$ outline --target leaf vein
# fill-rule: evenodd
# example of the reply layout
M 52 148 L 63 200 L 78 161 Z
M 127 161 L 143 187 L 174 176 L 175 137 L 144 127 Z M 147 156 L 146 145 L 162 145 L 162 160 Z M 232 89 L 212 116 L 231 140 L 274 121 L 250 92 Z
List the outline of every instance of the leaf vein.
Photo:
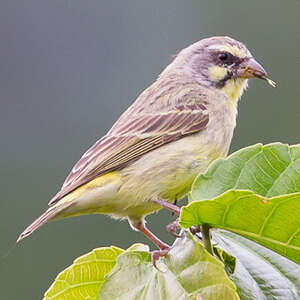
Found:
M 249 232 L 246 231 L 233 228 L 227 228 L 223 227 L 223 229 L 232 231 L 245 237 L 249 236 L 257 239 L 258 240 L 262 240 L 270 242 L 280 246 L 288 247 L 287 248 L 299 251 L 300 249 L 298 246 L 289 245 L 289 244 L 275 240 L 274 239 L 263 236 L 259 236 L 258 234 Z M 222 228 L 221 225 L 220 228 Z
M 296 235 L 300 232 L 300 228 L 298 228 L 291 236 L 288 240 L 287 243 L 288 246 L 290 243 Z
M 105 280 L 97 280 L 99 281 L 85 282 L 81 282 L 77 284 L 71 285 L 68 287 L 60 291 L 52 296 L 45 296 L 49 299 L 52 299 L 66 292 L 67 291 L 78 287 L 90 285 L 97 285 L 103 282 Z M 73 291 L 72 292 L 73 294 Z

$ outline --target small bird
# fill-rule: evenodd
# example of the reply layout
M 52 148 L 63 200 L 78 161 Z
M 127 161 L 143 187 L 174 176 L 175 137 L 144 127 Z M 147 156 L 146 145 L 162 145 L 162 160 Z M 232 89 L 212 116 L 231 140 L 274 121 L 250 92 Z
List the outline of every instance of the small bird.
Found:
M 226 36 L 219 36 L 200 40 L 179 52 L 171 63 L 164 69 L 155 82 L 142 92 L 132 105 L 124 112 L 108 132 L 83 154 L 66 179 L 61 189 L 49 202 L 50 208 L 37 219 L 19 236 L 18 242 L 49 221 L 86 214 L 106 214 L 116 218 L 127 219 L 132 228 L 141 232 L 151 240 L 162 250 L 168 250 L 169 246 L 156 237 L 145 225 L 144 217 L 162 208 L 155 200 L 160 199 L 171 203 L 184 197 L 189 190 L 196 176 L 207 169 L 210 163 L 216 159 L 227 155 L 236 123 L 238 101 L 246 88 L 248 79 L 255 77 L 266 80 L 273 86 L 274 82 L 267 78 L 265 70 L 253 57 L 244 44 Z

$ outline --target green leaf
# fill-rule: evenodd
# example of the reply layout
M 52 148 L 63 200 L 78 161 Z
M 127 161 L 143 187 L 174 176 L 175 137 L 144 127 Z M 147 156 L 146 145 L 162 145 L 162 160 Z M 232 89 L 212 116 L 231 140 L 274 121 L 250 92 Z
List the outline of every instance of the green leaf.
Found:
M 181 223 L 182 227 L 207 223 L 215 227 L 223 228 L 238 233 L 263 245 L 299 263 L 300 259 L 300 202 L 298 193 L 300 189 L 300 145 L 290 146 L 278 143 L 266 145 L 258 144 L 239 150 L 227 158 L 215 161 L 208 169 L 206 173 L 198 176 L 193 185 L 189 198 L 190 202 L 201 200 L 205 202 L 182 210 Z M 229 191 L 234 189 L 239 190 L 250 190 L 254 193 L 238 191 Z M 211 203 L 208 199 L 214 199 Z M 199 216 L 194 210 L 198 210 Z
M 60 273 L 45 294 L 44 300 L 73 299 L 79 300 L 87 299 L 91 300 L 97 298 L 100 288 L 104 281 L 104 277 L 115 265 L 117 256 L 121 254 L 124 250 L 111 246 L 113 247 L 108 247 L 95 249 L 89 253 L 76 259 L 72 265 Z
M 223 230 L 218 229 L 212 231 L 213 242 L 219 250 L 223 250 L 232 255 L 236 258 L 235 272 L 229 276 L 234 282 L 237 287 L 241 300 L 275 300 L 279 299 L 296 300 L 300 300 L 300 266 L 276 253 L 251 241 L 233 233 Z
M 181 209 L 179 224 L 184 228 L 188 228 L 200 224 L 208 224 L 212 227 L 225 229 L 236 233 L 254 241 L 300 264 L 300 193 L 285 195 L 267 199 L 257 195 L 249 191 L 239 191 L 231 190 L 212 200 L 207 200 L 195 201 L 186 206 Z
M 99 300 L 109 300 L 113 299 L 124 300 L 141 300 L 145 299 L 150 300 L 162 299 L 167 300 L 185 300 L 192 299 L 213 300 L 217 299 L 230 300 L 239 299 L 234 284 L 229 279 L 225 272 L 223 264 L 208 253 L 198 241 L 197 241 L 189 234 L 183 238 L 177 240 L 167 256 L 159 260 L 158 265 L 159 271 L 152 265 L 150 252 L 145 251 L 129 250 L 120 255 L 117 259 L 117 263 L 113 270 L 106 276 L 106 280 L 102 286 L 99 295 Z
M 220 159 L 211 164 L 206 173 L 198 176 L 194 183 L 190 194 L 189 201 L 208 199 L 212 199 L 230 189 L 245 189 L 250 190 L 262 196 L 269 197 L 298 192 L 300 191 L 300 145 L 289 146 L 284 144 L 276 143 L 264 145 L 260 144 L 254 145 L 240 150 L 234 153 L 225 159 Z

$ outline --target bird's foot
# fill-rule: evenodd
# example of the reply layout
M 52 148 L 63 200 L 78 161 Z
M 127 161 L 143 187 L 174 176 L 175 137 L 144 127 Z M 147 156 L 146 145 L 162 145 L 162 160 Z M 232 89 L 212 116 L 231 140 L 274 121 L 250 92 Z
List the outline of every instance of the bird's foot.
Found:
M 166 226 L 166 229 L 173 237 L 178 238 L 182 238 L 183 236 L 182 234 L 178 234 L 177 232 L 178 226 L 179 228 L 178 220 L 176 220 L 170 223 Z
M 166 247 L 168 248 L 152 251 L 151 253 L 152 263 L 155 268 L 159 271 L 162 271 L 158 268 L 157 263 L 158 259 L 162 257 L 165 257 L 168 253 L 170 251 L 170 247 Z

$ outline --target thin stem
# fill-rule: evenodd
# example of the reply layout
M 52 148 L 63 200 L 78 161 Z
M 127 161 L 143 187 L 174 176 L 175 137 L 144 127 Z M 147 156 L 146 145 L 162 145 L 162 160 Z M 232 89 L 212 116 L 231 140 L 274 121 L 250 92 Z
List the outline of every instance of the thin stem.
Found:
M 202 238 L 204 245 L 205 249 L 211 254 L 213 255 L 213 252 L 211 242 L 209 230 L 210 228 L 208 224 L 204 224 L 200 227 L 202 227 Z

